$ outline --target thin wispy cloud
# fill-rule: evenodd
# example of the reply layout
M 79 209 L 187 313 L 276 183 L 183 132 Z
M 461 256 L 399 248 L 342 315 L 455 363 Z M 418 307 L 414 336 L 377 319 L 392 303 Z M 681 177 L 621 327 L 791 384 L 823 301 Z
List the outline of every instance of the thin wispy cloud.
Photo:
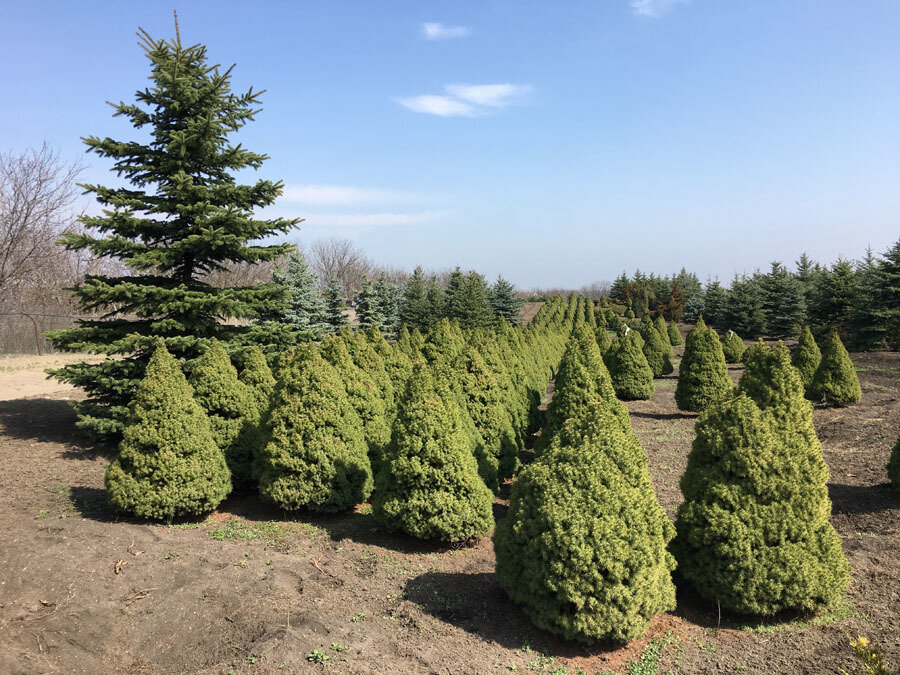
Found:
M 397 102 L 412 111 L 445 117 L 477 117 L 518 102 L 533 90 L 531 86 L 506 83 L 484 85 L 452 84 L 445 85 L 444 89 L 447 95 L 423 95 L 406 98 L 395 98 Z
M 471 34 L 471 29 L 463 26 L 450 26 L 437 22 L 427 22 L 422 24 L 422 33 L 425 38 L 429 40 L 442 40 L 466 37 Z
M 304 224 L 312 227 L 321 226 L 359 228 L 416 225 L 429 223 L 439 219 L 445 215 L 443 212 L 433 211 L 423 211 L 419 212 L 387 212 L 365 213 L 332 213 L 312 214 L 307 216 Z
M 456 98 L 475 105 L 490 107 L 505 107 L 531 92 L 531 86 L 505 83 L 503 84 L 477 85 L 458 84 L 446 85 L 445 90 Z
M 475 117 L 480 113 L 475 106 L 460 100 L 445 96 L 437 95 L 422 95 L 413 97 L 394 99 L 400 104 L 412 111 L 445 117 Z
M 680 4 L 686 4 L 690 0 L 630 0 L 631 9 L 636 15 L 651 18 L 659 18 Z
M 315 206 L 337 205 L 342 206 L 375 205 L 414 201 L 420 197 L 412 193 L 395 190 L 352 186 L 325 184 L 300 184 L 286 186 L 280 201 Z

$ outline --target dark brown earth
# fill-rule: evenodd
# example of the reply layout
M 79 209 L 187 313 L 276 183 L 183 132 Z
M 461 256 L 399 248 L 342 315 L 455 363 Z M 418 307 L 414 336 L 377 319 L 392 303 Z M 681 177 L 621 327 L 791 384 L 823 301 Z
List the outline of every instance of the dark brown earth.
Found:
M 888 489 L 885 466 L 900 431 L 900 353 L 853 354 L 863 388 L 863 402 L 853 407 L 815 410 L 815 422 L 831 472 L 833 520 L 853 568 L 852 585 L 844 603 L 834 611 L 816 618 L 789 616 L 776 623 L 721 615 L 681 583 L 677 611 L 656 618 L 646 638 L 625 648 L 569 644 L 533 627 L 521 610 L 507 599 L 493 576 L 494 561 L 490 538 L 469 547 L 432 546 L 383 532 L 362 505 L 354 514 L 333 517 L 293 516 L 263 506 L 254 496 L 232 497 L 208 520 L 167 527 L 117 518 L 107 506 L 102 480 L 110 453 L 75 440 L 73 415 L 62 398 L 20 398 L 0 404 L 0 673 L 273 673 L 277 672 L 400 673 L 584 672 L 683 673 L 858 673 L 847 639 L 860 633 L 876 641 L 894 670 L 900 666 L 900 494 Z M 675 377 L 659 379 L 652 401 L 629 403 L 633 424 L 646 450 L 659 499 L 671 516 L 682 498 L 678 486 L 693 435 L 694 415 L 679 413 L 674 403 Z M 659 671 L 650 668 L 656 647 L 662 652 Z M 494 514 L 502 519 L 507 506 L 499 499 Z

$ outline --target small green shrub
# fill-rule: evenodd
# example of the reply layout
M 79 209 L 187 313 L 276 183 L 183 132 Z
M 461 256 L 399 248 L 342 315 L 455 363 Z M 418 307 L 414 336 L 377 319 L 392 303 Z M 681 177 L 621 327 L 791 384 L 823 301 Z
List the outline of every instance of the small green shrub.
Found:
M 733 385 L 729 377 L 721 344 L 715 332 L 707 326 L 701 317 L 687 336 L 684 354 L 680 365 L 675 397 L 679 409 L 697 412 L 703 410 L 714 402 L 730 395 L 733 390 Z
M 667 330 L 668 330 L 669 339 L 672 346 L 678 346 L 682 344 L 682 338 L 679 330 L 674 322 L 669 322 Z
M 825 343 L 821 361 L 814 375 L 809 388 L 809 398 L 816 402 L 824 402 L 835 405 L 845 405 L 859 402 L 861 398 L 861 390 L 857 374 L 847 351 L 840 339 L 836 331 L 832 331 Z
M 649 400 L 654 393 L 653 372 L 643 351 L 643 340 L 638 332 L 626 327 L 618 337 L 610 354 L 610 372 L 614 388 L 618 397 L 625 400 Z
M 607 639 L 624 642 L 641 637 L 655 614 L 674 608 L 675 594 L 670 574 L 675 562 L 666 547 L 674 531 L 655 496 L 645 456 L 634 434 L 623 431 L 618 420 L 598 402 L 586 406 L 580 415 L 569 420 L 555 437 L 548 451 L 520 473 L 512 488 L 508 515 L 498 523 L 494 537 L 497 579 L 512 599 L 521 604 L 537 626 L 582 642 Z
M 231 479 L 224 455 L 214 440 L 208 417 L 194 398 L 192 389 L 177 363 L 160 340 L 151 358 L 144 377 L 137 389 L 133 414 L 124 432 L 118 455 L 107 468 L 105 482 L 110 500 L 115 507 L 140 517 L 170 521 L 176 517 L 203 514 L 215 509 L 231 491 Z
M 816 371 L 821 361 L 821 352 L 808 326 L 804 326 L 799 338 L 798 343 L 791 356 L 792 365 L 798 370 L 802 383 L 808 396 L 809 388 Z
M 672 373 L 674 369 L 671 359 L 671 346 L 660 335 L 656 327 L 647 314 L 638 329 L 643 340 L 642 350 L 655 378 Z
M 722 347 L 723 353 L 726 363 L 740 363 L 746 347 L 744 341 L 734 331 L 729 330 L 722 342 Z

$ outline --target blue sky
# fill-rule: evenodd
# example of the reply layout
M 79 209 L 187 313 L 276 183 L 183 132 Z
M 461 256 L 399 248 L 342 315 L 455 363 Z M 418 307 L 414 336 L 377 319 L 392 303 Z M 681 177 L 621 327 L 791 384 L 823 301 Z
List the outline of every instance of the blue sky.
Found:
M 408 1 L 334 0 L 327 2 L 182 2 L 177 6 L 183 41 L 206 43 L 212 60 L 235 66 L 234 87 L 266 89 L 263 112 L 235 138 L 272 158 L 258 174 L 285 181 L 287 190 L 276 211 L 308 219 L 296 236 L 303 242 L 322 236 L 350 237 L 379 262 L 408 268 L 460 266 L 505 276 L 520 286 L 575 286 L 616 277 L 622 270 L 667 273 L 684 266 L 706 279 L 767 267 L 770 260 L 792 261 L 804 250 L 819 261 L 861 256 L 868 245 L 881 252 L 900 235 L 900 7 L 895 0 L 532 0 Z M 130 100 L 150 71 L 133 34 L 139 25 L 160 38 L 173 35 L 171 8 L 158 3 L 33 1 L 0 7 L 0 57 L 5 104 L 0 107 L 0 149 L 20 151 L 47 141 L 69 159 L 83 157 L 89 182 L 111 182 L 108 163 L 82 153 L 80 136 L 134 137 L 126 122 L 112 118 L 106 100 Z

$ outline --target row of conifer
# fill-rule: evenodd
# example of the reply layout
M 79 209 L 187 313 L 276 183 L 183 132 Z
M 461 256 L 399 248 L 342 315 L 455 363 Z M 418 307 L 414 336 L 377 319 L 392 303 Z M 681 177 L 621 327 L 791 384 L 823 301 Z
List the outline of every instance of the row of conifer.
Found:
M 832 605 L 849 586 L 849 567 L 829 518 L 828 474 L 798 371 L 792 366 L 786 347 L 750 346 L 739 387 L 711 400 L 697 422 L 697 434 L 681 484 L 685 499 L 673 528 L 656 499 L 643 450 L 631 428 L 627 412 L 614 393 L 613 378 L 606 367 L 593 334 L 582 327 L 571 338 L 560 365 L 537 460 L 522 471 L 512 487 L 509 512 L 494 534 L 498 581 L 540 626 L 571 639 L 627 641 L 642 636 L 653 616 L 676 606 L 671 574 L 676 565 L 702 596 L 733 612 L 762 615 L 818 609 Z M 693 340 L 710 340 L 702 325 Z
M 163 520 L 211 511 L 234 489 L 258 488 L 263 498 L 287 510 L 340 511 L 366 500 L 377 486 L 373 512 L 389 527 L 422 537 L 455 541 L 482 534 L 492 527 L 491 494 L 518 469 L 518 453 L 526 434 L 538 426 L 538 404 L 574 325 L 582 321 L 588 300 L 574 296 L 547 302 L 530 327 L 501 326 L 467 331 L 444 319 L 427 334 L 403 330 L 395 343 L 388 343 L 376 327 L 354 333 L 347 328 L 321 342 L 299 345 L 279 357 L 275 376 L 257 347 L 244 351 L 240 376 L 221 343 L 215 341 L 189 366 L 187 378 L 162 343 L 157 348 L 138 391 L 118 455 L 107 470 L 107 486 L 113 505 L 136 515 Z M 475 503 L 480 516 L 475 519 L 468 511 Z

